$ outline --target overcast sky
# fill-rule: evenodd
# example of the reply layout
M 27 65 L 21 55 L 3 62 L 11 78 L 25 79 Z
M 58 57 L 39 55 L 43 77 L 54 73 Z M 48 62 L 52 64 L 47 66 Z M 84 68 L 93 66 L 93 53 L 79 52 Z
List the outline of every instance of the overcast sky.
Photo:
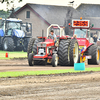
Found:
M 68 6 L 70 1 L 74 1 L 72 0 L 24 0 L 20 3 L 17 2 L 17 0 L 15 0 L 14 5 L 15 9 L 17 7 L 21 7 L 27 3 L 31 3 L 44 4 L 57 5 L 59 5 Z M 100 0 L 74 0 L 75 2 L 74 3 L 74 7 L 77 7 L 80 3 L 84 3 L 95 4 L 100 4 Z M 6 10 L 7 6 L 6 7 L 6 3 L 1 4 L 0 2 L 0 9 L 2 9 Z M 10 4 L 9 8 L 11 8 L 13 5 L 14 4 Z

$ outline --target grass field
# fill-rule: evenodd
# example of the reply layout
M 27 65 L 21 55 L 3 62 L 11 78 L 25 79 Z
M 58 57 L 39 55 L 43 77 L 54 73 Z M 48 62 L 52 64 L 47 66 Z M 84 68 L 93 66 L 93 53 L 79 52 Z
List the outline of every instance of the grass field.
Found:
M 21 76 L 34 75 L 46 75 L 53 74 L 66 73 L 74 73 L 79 72 L 81 71 L 76 71 L 73 69 L 65 69 L 67 70 L 63 69 L 65 70 L 55 70 L 41 71 L 27 71 L 17 72 L 19 71 L 13 72 L 0 72 L 0 77 L 16 77 Z M 85 71 L 82 72 L 93 71 L 100 71 L 100 67 L 95 67 L 97 68 L 86 68 Z
M 27 52 L 20 51 L 16 51 L 15 53 L 15 51 L 11 52 L 7 51 L 0 51 L 0 59 L 6 59 L 19 58 L 27 57 Z M 8 57 L 8 58 L 5 57 L 5 53 L 7 52 L 9 56 Z

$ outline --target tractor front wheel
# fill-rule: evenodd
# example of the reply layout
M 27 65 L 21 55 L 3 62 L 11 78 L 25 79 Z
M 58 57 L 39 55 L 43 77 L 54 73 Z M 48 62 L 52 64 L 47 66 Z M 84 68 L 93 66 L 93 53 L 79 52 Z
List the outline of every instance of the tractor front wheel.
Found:
M 55 67 L 58 65 L 58 55 L 57 54 L 53 54 L 52 61 L 52 66 Z
M 70 65 L 73 66 L 75 64 L 73 63 L 78 63 L 79 57 L 79 48 L 78 41 L 76 39 L 72 39 L 70 43 L 69 54 L 70 61 Z
M 99 49 L 98 49 L 97 45 L 93 45 L 89 47 L 88 51 L 88 55 L 91 55 L 91 59 L 88 59 L 88 64 L 94 64 L 99 65 L 100 53 Z
M 28 60 L 29 66 L 33 66 L 34 64 L 33 57 L 33 53 L 29 53 Z

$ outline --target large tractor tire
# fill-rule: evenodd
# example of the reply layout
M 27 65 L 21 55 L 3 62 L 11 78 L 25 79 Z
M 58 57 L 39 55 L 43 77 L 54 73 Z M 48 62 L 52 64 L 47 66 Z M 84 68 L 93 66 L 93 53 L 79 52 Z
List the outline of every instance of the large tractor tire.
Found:
M 69 57 L 69 51 L 70 39 L 66 40 L 61 40 L 59 45 L 58 52 L 59 62 L 58 60 L 59 64 L 59 65 L 64 66 L 69 65 L 70 62 Z
M 70 65 L 72 66 L 75 64 L 73 63 L 78 63 L 79 59 L 79 47 L 77 39 L 71 39 L 70 44 L 69 48 L 70 46 L 69 51 Z
M 0 39 L 0 50 L 2 50 L 2 45 L 1 36 Z
M 33 53 L 34 55 L 37 54 L 37 43 L 42 42 L 42 39 L 36 39 L 33 46 Z
M 93 45 L 89 47 L 88 51 L 88 55 L 91 55 L 92 58 L 90 59 L 88 59 L 88 64 L 92 64 L 99 65 L 100 53 L 99 49 L 98 49 L 97 45 Z
M 6 51 L 13 51 L 14 49 L 14 42 L 12 38 L 10 37 L 6 37 L 3 41 L 3 50 Z
M 28 57 L 29 53 L 33 53 L 33 47 L 35 39 L 36 38 L 31 38 L 29 41 L 27 51 L 27 55 Z

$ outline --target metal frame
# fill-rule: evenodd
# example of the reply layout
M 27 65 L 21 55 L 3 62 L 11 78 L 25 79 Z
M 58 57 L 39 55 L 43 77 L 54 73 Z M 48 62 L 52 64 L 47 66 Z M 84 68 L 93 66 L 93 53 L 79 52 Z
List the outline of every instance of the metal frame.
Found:
M 61 31 L 63 31 L 63 27 L 62 29 L 58 24 L 51 24 L 47 29 L 47 36 L 48 38 L 50 28 L 54 26 L 57 26 L 60 30 L 60 37 L 63 36 L 64 36 L 64 32 Z

